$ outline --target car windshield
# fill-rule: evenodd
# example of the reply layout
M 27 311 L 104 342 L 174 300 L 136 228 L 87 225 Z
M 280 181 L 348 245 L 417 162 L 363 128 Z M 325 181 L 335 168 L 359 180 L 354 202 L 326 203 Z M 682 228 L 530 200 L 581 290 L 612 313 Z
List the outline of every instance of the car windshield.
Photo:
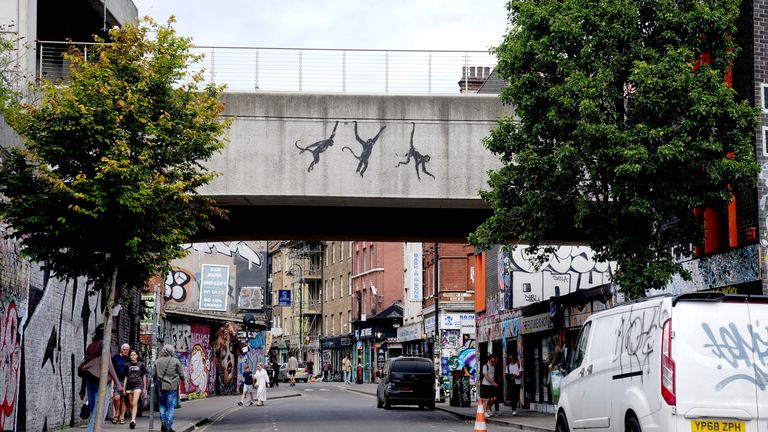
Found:
M 394 372 L 427 373 L 431 373 L 435 370 L 431 361 L 418 359 L 414 359 L 412 360 L 400 360 L 393 362 L 391 371 Z

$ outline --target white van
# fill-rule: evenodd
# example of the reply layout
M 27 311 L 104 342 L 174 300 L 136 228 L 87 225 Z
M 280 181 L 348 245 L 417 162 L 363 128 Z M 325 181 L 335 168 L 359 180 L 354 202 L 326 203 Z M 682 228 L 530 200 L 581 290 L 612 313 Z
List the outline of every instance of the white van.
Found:
M 561 381 L 560 396 L 556 410 L 556 431 L 669 431 L 768 432 L 768 296 L 725 295 L 714 291 L 681 295 L 658 297 L 626 304 L 595 314 L 585 322 L 570 359 L 570 371 Z

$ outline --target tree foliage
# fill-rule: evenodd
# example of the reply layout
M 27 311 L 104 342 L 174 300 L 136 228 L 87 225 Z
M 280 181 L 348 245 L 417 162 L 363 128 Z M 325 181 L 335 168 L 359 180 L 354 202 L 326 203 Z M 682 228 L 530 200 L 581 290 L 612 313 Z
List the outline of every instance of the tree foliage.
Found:
M 122 283 L 140 284 L 171 260 L 184 255 L 183 245 L 196 230 L 208 227 L 216 210 L 210 201 L 199 196 L 195 191 L 214 176 L 201 164 L 224 146 L 221 137 L 228 124 L 218 118 L 223 108 L 218 99 L 222 89 L 212 85 L 201 89 L 201 76 L 189 76 L 188 67 L 197 58 L 190 53 L 191 40 L 175 35 L 170 23 L 162 26 L 147 19 L 142 26 L 110 30 L 110 43 L 97 45 L 90 49 L 87 60 L 75 46 L 64 56 L 71 64 L 71 78 L 65 83 L 42 83 L 42 101 L 36 104 L 14 105 L 5 112 L 9 123 L 25 139 L 25 149 L 16 149 L 0 170 L 0 191 L 5 198 L 0 205 L 0 217 L 13 228 L 13 237 L 21 239 L 24 253 L 64 277 L 86 276 L 96 285 L 108 285 L 114 267 L 131 270 L 120 273 Z
M 487 247 L 495 243 L 526 242 L 540 259 L 552 250 L 544 245 L 578 236 L 589 242 L 599 260 L 617 261 L 618 269 L 614 279 L 629 296 L 642 296 L 647 289 L 663 287 L 680 268 L 676 256 L 691 256 L 694 246 L 701 244 L 704 233 L 702 220 L 694 215 L 694 208 L 721 208 L 731 200 L 731 191 L 753 189 L 758 171 L 753 154 L 757 112 L 745 102 L 739 102 L 724 78 L 737 52 L 732 39 L 739 10 L 738 0 L 710 1 L 616 0 L 513 0 L 506 3 L 511 27 L 495 51 L 498 59 L 497 72 L 510 83 L 501 93 L 502 101 L 515 107 L 515 116 L 502 119 L 485 142 L 486 147 L 500 156 L 504 166 L 490 173 L 489 190 L 480 193 L 495 212 L 469 238 L 474 244 Z
M 10 125 L 24 140 L 24 149 L 13 149 L 0 168 L 0 218 L 11 227 L 10 236 L 19 240 L 24 254 L 64 278 L 87 277 L 90 284 L 100 290 L 106 301 L 100 383 L 94 418 L 103 418 L 111 338 L 112 312 L 117 284 L 140 287 L 153 275 L 167 267 L 170 260 L 184 256 L 182 245 L 201 228 L 210 228 L 214 216 L 221 213 L 212 202 L 195 192 L 215 176 L 202 164 L 225 145 L 221 139 L 229 123 L 218 118 L 224 107 L 218 100 L 223 88 L 211 84 L 201 89 L 202 75 L 189 75 L 189 65 L 198 58 L 190 53 L 191 39 L 177 36 L 170 24 L 160 26 L 147 18 L 139 27 L 129 26 L 109 30 L 110 41 L 91 48 L 86 56 L 74 46 L 64 57 L 72 66 L 68 82 L 42 82 L 40 103 L 8 104 L 4 113 Z M 101 422 L 96 422 L 95 432 L 101 431 Z

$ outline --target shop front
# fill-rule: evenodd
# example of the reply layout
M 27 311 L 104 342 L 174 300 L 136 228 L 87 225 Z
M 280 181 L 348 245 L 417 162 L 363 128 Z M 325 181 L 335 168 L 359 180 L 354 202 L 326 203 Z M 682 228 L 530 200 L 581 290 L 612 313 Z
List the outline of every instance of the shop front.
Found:
M 397 330 L 397 339 L 402 345 L 402 355 L 407 356 L 426 356 L 426 342 L 424 337 L 423 322 L 418 322 L 399 327 Z

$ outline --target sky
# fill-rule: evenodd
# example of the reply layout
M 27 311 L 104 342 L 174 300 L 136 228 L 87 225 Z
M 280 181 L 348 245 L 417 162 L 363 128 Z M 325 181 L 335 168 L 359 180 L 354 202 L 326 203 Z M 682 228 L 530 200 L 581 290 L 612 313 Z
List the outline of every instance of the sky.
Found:
M 216 46 L 305 48 L 456 50 L 486 50 L 500 43 L 507 27 L 505 2 L 500 0 L 133 0 L 141 16 L 149 16 L 163 23 L 173 14 L 177 21 L 174 27 L 179 35 L 192 37 L 194 44 L 200 46 Z

